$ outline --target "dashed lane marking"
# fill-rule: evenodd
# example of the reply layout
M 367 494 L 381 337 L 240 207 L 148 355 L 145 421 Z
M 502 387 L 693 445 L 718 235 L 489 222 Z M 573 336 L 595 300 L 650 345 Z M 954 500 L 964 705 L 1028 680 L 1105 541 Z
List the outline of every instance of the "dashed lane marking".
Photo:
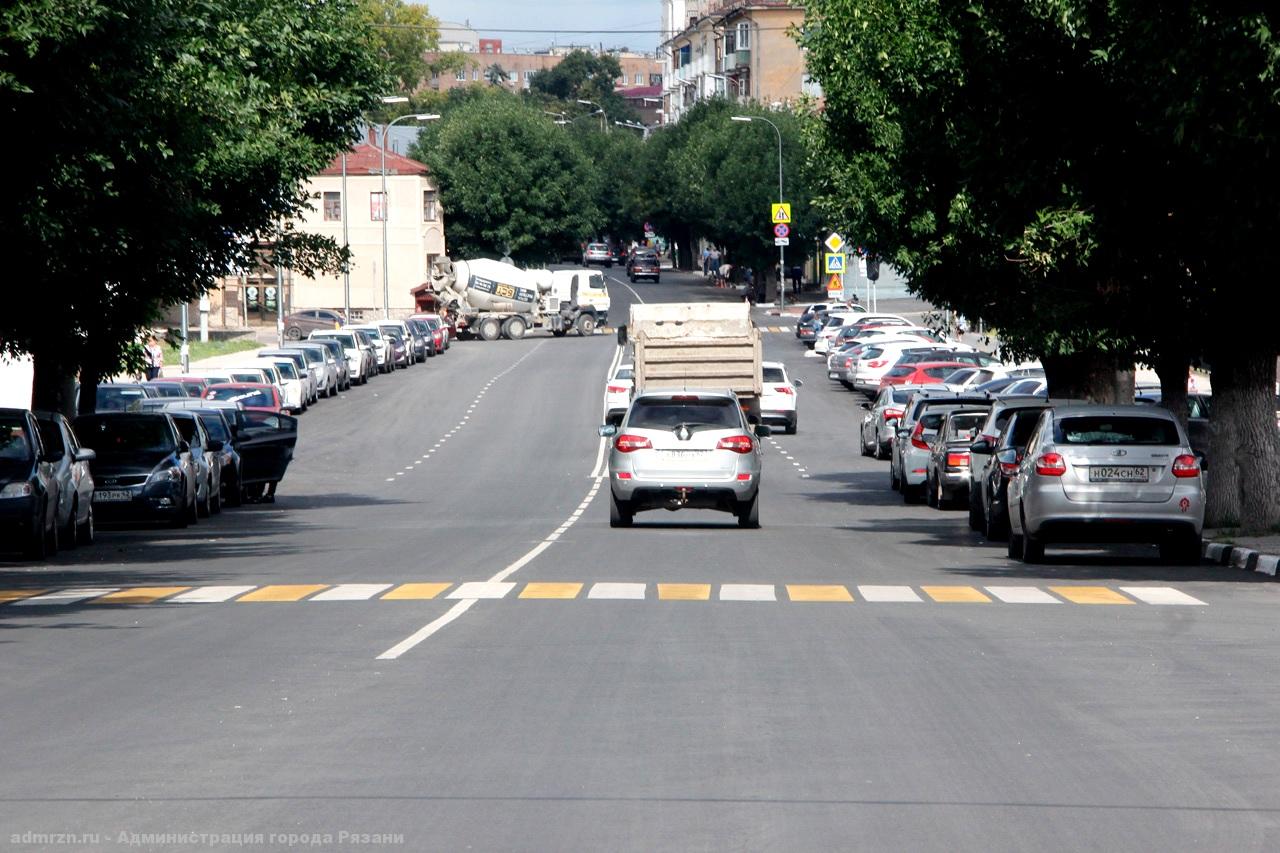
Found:
M 658 583 L 657 588 L 659 600 L 696 601 L 704 601 L 710 598 L 711 584 L 679 583 Z
M 1178 590 L 1167 587 L 1141 587 L 1127 586 L 1119 587 L 1121 591 L 1148 604 L 1159 605 L 1206 605 L 1204 602 Z
M 244 586 L 223 585 L 200 587 L 178 595 L 168 600 L 168 603 L 220 603 L 225 602 L 251 591 L 257 587 L 253 586 Z
M 96 598 L 118 591 L 118 587 L 110 588 L 70 588 L 21 599 L 13 602 L 13 606 L 51 606 L 71 604 Z
M 646 596 L 646 584 L 642 583 L 610 582 L 599 582 L 594 584 L 586 597 L 590 599 L 619 600 L 643 600 Z
M 448 595 L 448 599 L 498 599 L 503 598 L 517 585 L 512 582 L 467 582 L 459 585 L 459 587 Z
M 922 600 L 910 586 L 904 586 L 860 585 L 857 590 L 867 602 L 882 603 L 896 603 L 921 602 Z
M 993 586 L 987 586 L 986 590 L 1004 603 L 1017 604 L 1062 604 L 1061 600 L 1057 599 L 1040 589 L 1029 586 L 1011 586 L 1007 587 Z
M 308 599 L 310 601 L 351 601 L 368 600 L 392 586 L 388 583 L 379 584 L 357 583 L 338 584 Z
M 762 601 L 771 602 L 777 600 L 774 586 L 770 584 L 722 584 L 720 590 L 719 599 L 723 601 Z
M 432 583 L 411 583 L 401 584 L 381 597 L 382 600 L 429 600 L 434 599 L 454 584 L 447 582 L 434 582 Z

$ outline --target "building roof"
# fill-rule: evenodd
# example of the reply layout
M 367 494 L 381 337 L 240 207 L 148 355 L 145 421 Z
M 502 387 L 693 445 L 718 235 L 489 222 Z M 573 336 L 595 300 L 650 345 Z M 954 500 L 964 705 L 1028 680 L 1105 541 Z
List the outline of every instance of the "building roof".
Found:
M 616 90 L 616 93 L 623 98 L 637 98 L 648 97 L 657 98 L 661 96 L 662 92 L 662 85 L 656 86 L 645 86 L 621 88 Z
M 347 153 L 347 176 L 359 175 L 379 174 L 382 167 L 382 149 L 370 144 L 362 143 L 355 146 Z M 386 153 L 386 167 L 389 175 L 425 175 L 429 173 L 428 167 L 420 162 L 396 153 L 388 149 Z M 326 176 L 336 176 L 342 174 L 341 154 L 318 174 Z

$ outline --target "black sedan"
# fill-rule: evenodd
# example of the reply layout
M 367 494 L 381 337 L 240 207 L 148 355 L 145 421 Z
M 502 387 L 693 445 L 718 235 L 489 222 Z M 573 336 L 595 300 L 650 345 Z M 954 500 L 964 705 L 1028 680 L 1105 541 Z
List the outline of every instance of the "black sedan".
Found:
M 97 453 L 91 465 L 95 486 L 93 505 L 99 522 L 163 521 L 175 527 L 183 527 L 197 520 L 197 477 L 189 446 L 181 437 L 171 417 L 162 413 L 123 412 L 98 414 L 78 417 L 73 424 L 77 435 Z
M 57 524 L 58 490 L 53 461 L 43 445 L 36 420 L 30 412 L 19 409 L 0 409 L 0 542 L 19 544 L 26 556 L 35 559 L 43 559 L 57 550 Z
M 660 281 L 660 266 L 657 253 L 647 252 L 638 252 L 632 259 L 629 266 L 629 277 L 632 283 L 642 278 L 650 279 L 656 283 Z

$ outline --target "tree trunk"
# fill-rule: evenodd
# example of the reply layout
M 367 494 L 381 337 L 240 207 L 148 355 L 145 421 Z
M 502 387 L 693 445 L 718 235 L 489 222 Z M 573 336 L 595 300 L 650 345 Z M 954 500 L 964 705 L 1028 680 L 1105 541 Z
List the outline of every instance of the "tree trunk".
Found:
M 1212 353 L 1212 381 L 1214 393 L 1210 421 L 1210 458 L 1212 463 L 1208 471 L 1206 525 L 1213 527 L 1241 527 L 1245 533 L 1268 532 L 1280 526 L 1280 433 L 1276 421 L 1276 351 L 1241 351 L 1228 345 L 1225 350 Z
M 1131 404 L 1134 396 L 1134 374 L 1132 360 L 1113 353 L 1091 351 L 1068 355 L 1046 356 L 1042 358 L 1051 397 L 1082 400 L 1103 404 Z
M 76 416 L 76 371 L 63 362 L 44 353 L 34 353 L 33 358 L 32 410 L 58 412 L 69 418 Z M 97 396 L 95 390 L 92 396 Z
M 1187 383 L 1190 367 L 1190 357 L 1183 352 L 1173 351 L 1156 358 L 1155 369 L 1160 378 L 1161 388 L 1161 405 L 1172 413 L 1179 421 L 1185 430 L 1188 426 Z

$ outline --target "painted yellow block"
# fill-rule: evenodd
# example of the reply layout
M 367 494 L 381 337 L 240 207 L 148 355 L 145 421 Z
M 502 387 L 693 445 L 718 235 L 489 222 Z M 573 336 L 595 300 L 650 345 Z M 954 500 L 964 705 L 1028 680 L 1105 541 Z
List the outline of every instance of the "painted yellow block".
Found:
M 577 597 L 583 587 L 583 583 L 559 582 L 531 582 L 526 584 L 518 597 L 524 599 L 573 599 Z
M 0 590 L 0 603 L 12 602 L 47 592 L 47 590 Z
M 143 604 L 152 603 L 190 589 L 186 586 L 171 586 L 167 587 L 141 587 L 122 590 L 94 599 L 91 603 L 106 604 Z
M 975 588 L 967 586 L 922 586 L 921 589 L 931 598 L 935 601 L 945 603 L 990 603 L 991 599 Z
M 246 594 L 235 600 L 238 602 L 285 602 L 298 601 L 327 588 L 329 584 L 297 584 L 295 585 L 267 585 Z
M 791 601 L 808 602 L 851 602 L 855 599 L 844 585 L 823 585 L 791 584 L 786 586 L 787 593 Z
M 1053 586 L 1050 590 L 1071 602 L 1079 604 L 1109 604 L 1130 605 L 1134 603 L 1132 600 L 1106 587 L 1084 586 Z
M 402 584 L 389 591 L 379 598 L 383 600 L 428 600 L 433 599 L 453 585 L 451 582 L 433 582 L 429 583 L 410 583 Z
M 709 599 L 711 590 L 711 584 L 657 583 L 658 595 L 659 600 L 691 600 L 704 601 Z

